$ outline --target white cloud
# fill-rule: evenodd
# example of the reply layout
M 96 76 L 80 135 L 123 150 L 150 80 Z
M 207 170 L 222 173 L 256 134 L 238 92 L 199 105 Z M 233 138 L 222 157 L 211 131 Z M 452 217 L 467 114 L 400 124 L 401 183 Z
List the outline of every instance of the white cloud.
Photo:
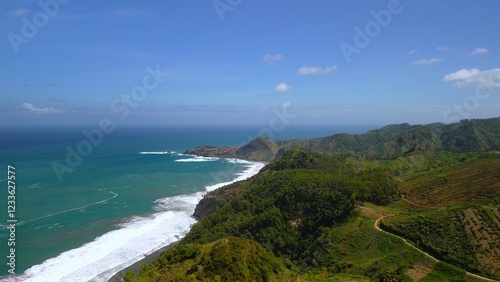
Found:
M 418 52 L 416 49 L 414 49 L 410 51 L 406 54 L 408 55 L 412 55 Z
M 27 14 L 31 12 L 30 11 L 26 9 L 18 9 L 16 10 L 11 12 L 11 15 L 14 16 L 22 16 Z
M 441 51 L 445 52 L 449 51 L 449 48 L 447 47 L 439 46 L 435 49 L 438 51 Z
M 315 67 L 307 66 L 301 67 L 298 71 L 299 74 L 302 75 L 319 75 L 317 74 L 324 75 L 329 74 L 338 70 L 338 66 L 334 65 L 335 66 L 327 67 Z
M 282 54 L 270 55 L 272 54 L 266 54 L 263 59 L 264 62 L 267 63 L 273 63 L 278 61 L 284 58 L 284 55 Z
M 289 107 L 293 104 L 289 101 L 285 102 L 282 104 L 283 109 L 284 108 Z
M 422 59 L 412 62 L 412 64 L 420 65 L 424 65 L 437 63 L 443 60 L 441 59 L 443 58 L 431 58 L 427 59 Z
M 489 53 L 488 49 L 480 47 L 479 47 L 475 49 L 469 54 L 472 55 L 482 55 L 487 54 Z
M 283 82 L 279 84 L 275 87 L 275 93 L 282 93 L 291 89 L 292 87 L 292 86 Z
M 500 68 L 493 69 L 484 71 L 480 71 L 479 69 L 473 68 L 471 69 L 463 69 L 453 73 L 444 76 L 443 81 L 447 82 L 450 81 L 456 81 L 455 85 L 459 87 L 469 87 L 474 88 L 487 89 L 500 88 Z
M 63 110 L 59 110 L 52 108 L 38 108 L 34 107 L 34 105 L 30 103 L 24 103 L 20 106 L 24 109 L 33 113 L 40 114 L 53 114 L 62 113 L 67 112 Z
M 472 68 L 474 69 L 463 69 L 453 73 L 446 75 L 443 79 L 444 81 L 463 80 L 474 76 L 480 73 L 479 69 Z

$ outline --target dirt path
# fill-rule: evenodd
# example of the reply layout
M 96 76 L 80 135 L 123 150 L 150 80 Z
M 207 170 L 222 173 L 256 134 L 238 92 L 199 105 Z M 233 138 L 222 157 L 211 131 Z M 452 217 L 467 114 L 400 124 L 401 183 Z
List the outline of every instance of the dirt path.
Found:
M 405 239 L 399 236 L 384 230 L 380 228 L 380 222 L 385 216 L 381 216 L 374 222 L 374 226 L 377 230 L 393 236 L 398 238 L 402 240 L 409 246 L 415 249 L 425 255 L 431 259 L 435 262 L 436 262 L 440 261 L 429 254 L 419 249 L 413 245 Z
M 434 209 L 441 208 L 439 207 L 427 206 L 418 204 L 411 202 L 407 199 L 406 199 L 403 194 L 402 199 L 402 200 L 406 202 L 411 205 L 424 208 L 429 208 Z
M 381 229 L 380 226 L 380 221 L 387 216 L 383 215 L 382 214 L 374 223 L 374 227 L 379 231 L 393 236 L 398 238 L 402 240 L 408 245 L 423 254 L 431 259 L 435 262 L 439 262 L 440 261 L 431 255 L 421 250 L 410 243 L 405 239 L 404 238 L 397 235 Z M 484 281 L 492 282 L 496 282 L 498 280 L 495 280 L 477 275 L 466 271 L 466 275 Z M 405 200 L 404 197 L 403 200 Z

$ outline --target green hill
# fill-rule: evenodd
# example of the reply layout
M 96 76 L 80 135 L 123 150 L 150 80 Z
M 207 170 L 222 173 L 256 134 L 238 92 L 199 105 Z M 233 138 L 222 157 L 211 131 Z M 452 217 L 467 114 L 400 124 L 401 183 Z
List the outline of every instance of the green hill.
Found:
M 339 134 L 328 137 L 305 140 L 273 141 L 266 138 L 259 138 L 242 147 L 222 148 L 203 146 L 187 152 L 201 155 L 235 157 L 256 160 L 273 160 L 255 176 L 208 193 L 197 206 L 194 216 L 199 220 L 181 242 L 148 267 L 144 265 L 140 275 L 126 274 L 129 281 L 494 281 L 472 275 L 466 271 L 498 279 L 500 275 L 500 200 L 500 156 L 499 152 L 500 118 L 483 120 L 469 120 L 449 125 L 438 124 L 420 125 L 393 125 L 359 135 Z M 378 229 L 378 225 L 388 232 Z
M 304 148 L 308 150 L 328 154 L 333 154 L 357 156 L 367 159 L 394 159 L 405 156 L 425 153 L 448 152 L 459 152 L 463 153 L 493 150 L 500 150 L 500 118 L 492 118 L 490 119 L 464 120 L 454 124 L 445 124 L 437 123 L 425 125 L 414 125 L 404 124 L 387 126 L 361 134 L 337 134 L 326 137 L 302 140 L 274 141 L 260 137 L 241 147 L 231 148 L 219 148 L 208 146 L 202 146 L 188 151 L 185 153 L 205 156 L 215 156 L 246 159 L 256 161 L 270 161 L 282 155 L 285 150 L 292 148 Z
M 405 201 L 410 207 L 399 215 L 385 219 L 380 223 L 383 228 L 409 239 L 421 248 L 431 253 L 436 257 L 473 272 L 480 273 L 492 277 L 500 278 L 500 211 L 500 155 L 491 155 L 482 159 L 472 160 L 454 165 L 407 177 L 400 182 L 399 189 L 405 194 Z
M 406 194 L 406 198 L 412 202 L 423 206 L 444 207 L 459 205 L 463 205 L 474 202 L 490 201 L 495 198 L 500 196 L 500 155 L 484 155 L 482 159 L 480 154 L 477 154 L 478 159 L 472 159 L 457 163 L 451 166 L 444 167 L 423 173 L 406 177 L 399 185 L 399 189 Z
M 240 281 L 306 281 L 298 275 L 287 268 L 282 261 L 253 241 L 241 238 L 229 237 L 205 244 L 185 244 L 167 251 L 162 254 L 160 258 L 148 266 L 143 267 L 141 276 L 137 278 L 129 274 L 126 278 L 127 281 Z
M 230 185 L 209 193 L 197 209 L 199 221 L 179 244 L 150 266 L 145 266 L 137 281 L 190 281 L 218 281 L 253 281 L 262 279 L 261 272 L 278 281 L 291 281 L 304 279 L 308 281 L 411 281 L 426 277 L 427 281 L 444 281 L 451 279 L 466 280 L 465 271 L 435 262 L 407 245 L 402 240 L 376 230 L 373 224 L 382 214 L 401 212 L 399 207 L 385 208 L 372 204 L 385 205 L 400 199 L 396 181 L 389 172 L 378 168 L 359 171 L 346 164 L 343 158 L 330 157 L 300 149 L 287 150 L 283 156 L 266 166 L 261 173 L 250 179 Z M 251 260 L 247 251 L 236 252 L 227 247 L 225 252 L 206 256 L 214 246 L 228 238 L 245 238 L 244 243 L 253 246 L 261 246 L 265 259 Z M 207 268 L 207 265 L 221 265 L 220 269 Z M 230 260 L 235 266 L 231 268 L 225 267 Z M 252 261 L 252 269 L 247 269 L 248 261 Z M 358 208 L 360 202 L 369 202 Z M 234 247 L 240 249 L 238 242 Z

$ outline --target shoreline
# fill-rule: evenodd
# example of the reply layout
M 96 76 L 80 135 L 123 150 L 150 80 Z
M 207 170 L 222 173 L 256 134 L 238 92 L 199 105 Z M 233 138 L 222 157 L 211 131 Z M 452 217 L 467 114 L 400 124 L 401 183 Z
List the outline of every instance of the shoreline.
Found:
M 180 241 L 180 240 L 172 243 L 152 253 L 147 255 L 142 259 L 136 262 L 131 265 L 124 268 L 116 273 L 110 278 L 106 281 L 111 282 L 119 282 L 123 281 L 123 278 L 127 272 L 131 271 L 135 273 L 137 276 L 140 272 L 142 263 L 143 264 L 150 264 L 161 256 L 161 254 L 177 245 Z
M 161 256 L 161 254 L 170 249 L 176 246 L 182 239 L 180 240 L 173 242 L 166 246 L 152 253 L 147 255 L 140 260 L 120 270 L 107 280 L 109 282 L 122 282 L 125 274 L 130 271 L 134 272 L 137 276 L 140 272 L 142 264 L 150 264 Z M 251 171 L 256 172 L 241 180 L 241 174 L 232 181 L 220 183 L 212 186 L 217 188 L 212 190 L 207 190 L 205 194 L 230 184 L 248 179 L 258 174 L 267 163 L 265 162 L 258 162 L 236 159 L 239 161 L 243 161 L 247 162 L 251 165 L 245 170 L 242 173 L 246 171 Z M 222 159 L 233 159 L 231 158 L 219 158 Z M 198 201 L 197 205 L 200 203 Z M 255 169 L 258 168 L 258 170 Z
M 193 216 L 194 210 L 205 194 L 230 184 L 248 179 L 259 173 L 266 163 L 234 159 L 220 158 L 232 163 L 244 163 L 243 169 L 238 173 L 230 168 L 226 168 L 225 173 L 230 173 L 234 178 L 229 181 L 206 186 L 204 191 L 197 192 L 193 194 L 183 194 L 156 200 L 154 204 L 165 205 L 181 205 L 180 210 L 163 210 L 146 217 L 140 217 L 139 220 L 131 221 L 117 229 L 106 233 L 79 247 L 65 251 L 12 277 L 0 277 L 0 281 L 52 281 L 68 279 L 75 281 L 121 281 L 127 271 L 140 272 L 140 266 L 145 263 L 149 264 L 153 261 L 158 259 L 162 253 L 172 248 L 179 243 L 197 221 Z M 164 242 L 157 245 L 162 247 L 150 253 L 147 251 L 149 242 Z M 85 256 L 96 251 L 105 251 L 103 255 L 97 256 Z M 118 237 L 122 238 L 125 234 L 126 243 L 122 242 Z M 143 247 L 142 241 L 147 242 Z M 177 222 L 179 218 L 182 222 Z

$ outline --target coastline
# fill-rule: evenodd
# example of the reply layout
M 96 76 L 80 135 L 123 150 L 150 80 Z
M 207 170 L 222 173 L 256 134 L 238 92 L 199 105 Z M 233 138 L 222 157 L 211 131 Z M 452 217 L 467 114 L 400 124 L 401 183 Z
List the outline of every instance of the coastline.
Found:
M 134 272 L 137 276 L 140 272 L 142 264 L 149 264 L 160 257 L 161 254 L 177 245 L 182 239 L 180 239 L 152 253 L 147 255 L 143 258 L 136 262 L 122 269 L 115 273 L 112 277 L 107 280 L 109 282 L 122 282 L 125 274 L 130 271 Z M 261 170 L 267 163 L 263 162 L 257 162 L 244 160 L 240 159 L 235 159 L 238 161 L 244 162 L 249 164 L 250 166 L 239 174 L 234 180 L 227 182 L 219 183 L 212 186 L 206 187 L 206 192 L 205 194 L 218 189 L 225 186 L 236 182 L 245 180 L 252 177 L 260 172 Z M 233 158 L 220 158 L 230 160 Z
M 141 263 L 149 263 L 157 258 L 165 251 L 176 245 L 190 229 L 196 221 L 193 215 L 196 206 L 206 193 L 235 182 L 247 179 L 256 175 L 266 164 L 243 160 L 218 158 L 223 162 L 244 164 L 236 170 L 230 166 L 224 168 L 219 168 L 223 175 L 229 177 L 221 177 L 221 182 L 216 176 L 213 180 L 216 184 L 205 184 L 203 191 L 158 199 L 154 201 L 154 205 L 158 208 L 157 212 L 143 216 L 135 216 L 120 224 L 120 228 L 111 231 L 97 237 L 93 240 L 78 247 L 65 251 L 38 264 L 32 266 L 25 271 L 14 276 L 8 276 L 0 277 L 0 281 L 111 281 L 120 281 L 126 272 L 133 269 L 140 269 Z M 192 161 L 199 162 L 198 158 Z
M 142 259 L 136 262 L 129 266 L 128 266 L 116 273 L 110 278 L 109 278 L 108 282 L 119 282 L 123 281 L 123 278 L 126 273 L 130 271 L 134 272 L 136 275 L 140 272 L 142 263 L 143 264 L 149 264 L 156 260 L 160 257 L 162 253 L 172 248 L 180 242 L 180 240 L 179 240 L 168 245 L 148 255 L 147 255 Z

